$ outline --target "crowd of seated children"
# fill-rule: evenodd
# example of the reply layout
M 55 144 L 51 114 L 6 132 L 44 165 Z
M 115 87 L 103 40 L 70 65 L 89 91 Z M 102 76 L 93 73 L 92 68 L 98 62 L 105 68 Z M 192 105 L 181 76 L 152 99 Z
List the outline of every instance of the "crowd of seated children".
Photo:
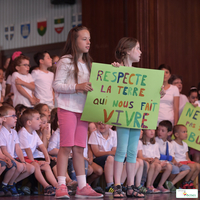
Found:
M 142 150 L 143 151 L 139 152 L 139 158 L 143 159 L 144 160 L 149 163 L 149 168 L 148 172 L 146 185 L 148 189 L 152 191 L 152 193 L 166 193 L 170 192 L 169 190 L 164 188 L 163 186 L 165 182 L 169 176 L 172 170 L 172 165 L 165 161 L 160 162 L 162 161 L 158 160 L 160 159 L 159 147 L 155 140 L 155 130 L 151 130 L 145 129 L 144 131 L 143 129 L 142 144 L 143 142 Z M 157 188 L 154 188 L 153 184 L 157 176 L 160 172 L 162 169 L 163 171 L 163 173 L 160 181 Z
M 54 195 L 55 193 L 55 189 L 57 186 L 57 182 L 53 174 L 49 164 L 50 164 L 50 158 L 48 154 L 47 150 L 43 143 L 39 137 L 36 131 L 40 129 L 41 122 L 40 115 L 38 111 L 33 109 L 26 109 L 20 118 L 21 124 L 24 126 L 19 130 L 18 134 L 20 143 L 20 146 L 23 152 L 25 159 L 26 162 L 29 163 L 35 167 L 35 177 L 38 181 L 44 188 L 44 194 L 47 195 Z M 44 154 L 45 160 L 36 160 L 33 155 L 35 152 L 38 147 L 43 154 Z M 50 186 L 44 178 L 41 171 L 44 171 L 45 173 L 46 178 L 51 185 Z
M 56 68 L 55 64 L 59 58 L 57 55 L 53 61 L 47 52 L 38 52 L 34 57 L 38 67 L 33 70 L 30 75 L 30 59 L 24 55 L 20 51 L 16 51 L 12 56 L 5 72 L 0 69 L 0 101 L 5 106 L 0 107 L 0 173 L 2 177 L 2 182 L 0 186 L 0 196 L 16 196 L 25 194 L 21 191 L 21 187 L 20 181 L 32 174 L 34 175 L 44 188 L 44 195 L 54 195 L 57 184 L 57 180 L 56 157 L 59 149 L 60 139 L 60 133 L 57 114 L 57 108 L 53 109 L 54 105 L 54 94 L 52 85 Z M 175 192 L 177 182 L 182 181 L 180 188 L 187 189 L 194 189 L 193 182 L 199 173 L 200 167 L 200 152 L 191 148 L 190 153 L 192 156 L 192 162 L 189 158 L 188 153 L 188 146 L 183 140 L 187 138 L 187 128 L 182 125 L 175 125 L 173 129 L 171 121 L 165 120 L 159 123 L 156 132 L 157 138 L 154 130 L 144 130 L 143 135 L 138 144 L 138 157 L 136 163 L 134 190 L 134 194 L 138 197 L 142 197 L 147 193 L 160 193 Z M 116 147 L 116 132 L 111 130 L 109 125 L 98 123 L 89 123 L 88 147 L 85 150 L 85 159 L 87 178 L 88 183 L 95 187 L 98 179 L 104 172 L 107 187 L 105 188 L 106 193 L 112 193 L 114 188 L 113 181 L 113 164 Z M 76 176 L 73 167 L 73 155 L 69 159 L 68 171 L 66 171 L 66 182 L 69 190 L 75 191 L 77 186 Z M 195 87 L 191 87 L 188 96 L 188 101 L 194 106 L 200 106 L 199 99 L 200 90 Z M 121 184 L 125 183 L 126 175 L 126 162 L 124 162 L 124 172 L 121 179 Z M 156 188 L 154 187 L 156 178 L 161 171 L 162 175 Z M 46 179 L 41 175 L 43 170 L 46 175 Z M 2 81 L 3 75 L 6 75 L 6 80 Z M 172 140 L 172 131 L 175 138 L 176 139 Z M 52 110 L 52 119 L 50 120 L 51 115 L 50 110 Z M 6 88 L 2 85 L 6 82 Z M 52 65 L 53 73 L 50 70 Z M 3 125 L 1 129 L 1 119 Z
M 170 190 L 172 192 L 176 192 L 176 189 L 174 185 L 180 181 L 189 173 L 190 169 L 191 168 L 187 165 L 184 165 L 180 163 L 179 163 L 175 160 L 175 156 L 173 147 L 171 143 L 171 142 L 168 141 L 167 138 L 172 135 L 172 124 L 171 122 L 167 120 L 164 120 L 160 122 L 157 129 L 157 133 L 156 142 L 158 143 L 159 147 L 160 156 L 160 160 L 165 160 L 171 163 L 172 165 L 172 170 L 170 175 L 168 179 L 165 183 L 166 188 Z
M 2 123 L 2 127 L 0 133 L 0 144 L 1 150 L 5 157 L 9 158 L 11 160 L 13 165 L 8 168 L 14 167 L 15 171 L 12 177 L 11 177 L 9 181 L 7 176 L 7 182 L 2 182 L 2 190 L 5 194 L 6 195 L 9 191 L 11 192 L 13 196 L 18 196 L 20 191 L 18 190 L 17 192 L 16 183 L 17 183 L 27 177 L 35 171 L 35 167 L 26 162 L 21 149 L 20 144 L 17 133 L 13 128 L 16 125 L 17 119 L 14 107 L 8 106 L 1 106 L 0 109 L 0 114 L 3 118 Z

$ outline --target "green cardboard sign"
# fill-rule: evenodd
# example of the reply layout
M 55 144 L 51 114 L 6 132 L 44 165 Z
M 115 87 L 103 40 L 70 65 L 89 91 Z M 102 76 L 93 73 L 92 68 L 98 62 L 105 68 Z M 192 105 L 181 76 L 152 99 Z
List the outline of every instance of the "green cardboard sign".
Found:
M 181 115 L 179 119 L 178 124 L 182 124 L 186 126 L 187 127 L 187 131 L 188 135 L 187 140 L 184 141 L 188 144 L 188 146 L 200 151 L 200 107 L 195 107 L 191 104 L 190 103 L 186 103 L 186 104 Z
M 160 93 L 161 87 L 163 83 L 164 71 L 162 70 L 156 70 L 140 68 L 119 66 L 119 68 L 109 65 L 105 64 L 93 63 L 90 77 L 90 81 L 94 90 L 92 92 L 88 92 L 86 101 L 84 109 L 81 120 L 93 122 L 101 122 L 116 126 L 140 129 L 156 129 L 159 108 L 160 98 Z

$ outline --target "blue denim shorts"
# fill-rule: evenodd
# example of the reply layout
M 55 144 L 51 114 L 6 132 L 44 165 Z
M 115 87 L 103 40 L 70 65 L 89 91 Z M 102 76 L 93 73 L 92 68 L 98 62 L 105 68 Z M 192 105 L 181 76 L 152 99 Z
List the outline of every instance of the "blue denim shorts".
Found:
M 182 171 L 190 170 L 190 167 L 187 165 L 183 165 L 180 167 L 176 166 L 171 162 L 169 163 L 172 165 L 172 169 L 171 174 L 178 174 Z

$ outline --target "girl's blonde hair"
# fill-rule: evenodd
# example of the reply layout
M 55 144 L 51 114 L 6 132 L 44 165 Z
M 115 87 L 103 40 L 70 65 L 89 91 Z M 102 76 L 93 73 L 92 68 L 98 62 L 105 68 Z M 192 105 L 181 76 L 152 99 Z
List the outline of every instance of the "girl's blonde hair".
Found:
M 147 138 L 146 133 L 147 129 L 143 129 L 143 134 L 142 139 L 141 139 L 143 144 L 146 145 L 147 145 L 146 138 Z M 155 144 L 156 140 L 155 142 L 155 135 L 154 137 L 150 139 L 150 143 L 153 144 Z

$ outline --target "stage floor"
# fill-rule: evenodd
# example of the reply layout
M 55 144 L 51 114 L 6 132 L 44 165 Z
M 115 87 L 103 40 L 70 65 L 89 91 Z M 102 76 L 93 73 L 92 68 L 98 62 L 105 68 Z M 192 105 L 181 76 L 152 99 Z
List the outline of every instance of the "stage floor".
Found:
M 143 200 L 141 199 L 150 200 L 173 200 L 177 199 L 175 193 L 170 193 L 168 194 L 150 194 L 145 196 L 145 198 L 132 198 L 134 199 L 138 199 Z M 36 195 L 34 196 L 28 196 L 12 197 L 6 197 L 6 200 L 20 199 L 21 200 L 55 200 L 55 197 L 51 196 Z M 102 197 L 101 200 L 113 200 L 113 196 L 111 195 L 105 195 L 103 199 Z M 77 200 L 79 199 L 74 197 L 76 196 L 72 196 L 71 195 L 70 200 Z M 187 200 L 196 200 L 199 198 L 187 198 Z M 123 199 L 132 199 L 130 198 L 116 198 L 116 200 Z M 200 191 L 198 195 L 199 197 L 200 200 Z M 1 197 L 2 200 L 5 197 Z M 182 199 L 184 198 L 179 198 Z M 96 198 L 95 200 L 97 200 Z

